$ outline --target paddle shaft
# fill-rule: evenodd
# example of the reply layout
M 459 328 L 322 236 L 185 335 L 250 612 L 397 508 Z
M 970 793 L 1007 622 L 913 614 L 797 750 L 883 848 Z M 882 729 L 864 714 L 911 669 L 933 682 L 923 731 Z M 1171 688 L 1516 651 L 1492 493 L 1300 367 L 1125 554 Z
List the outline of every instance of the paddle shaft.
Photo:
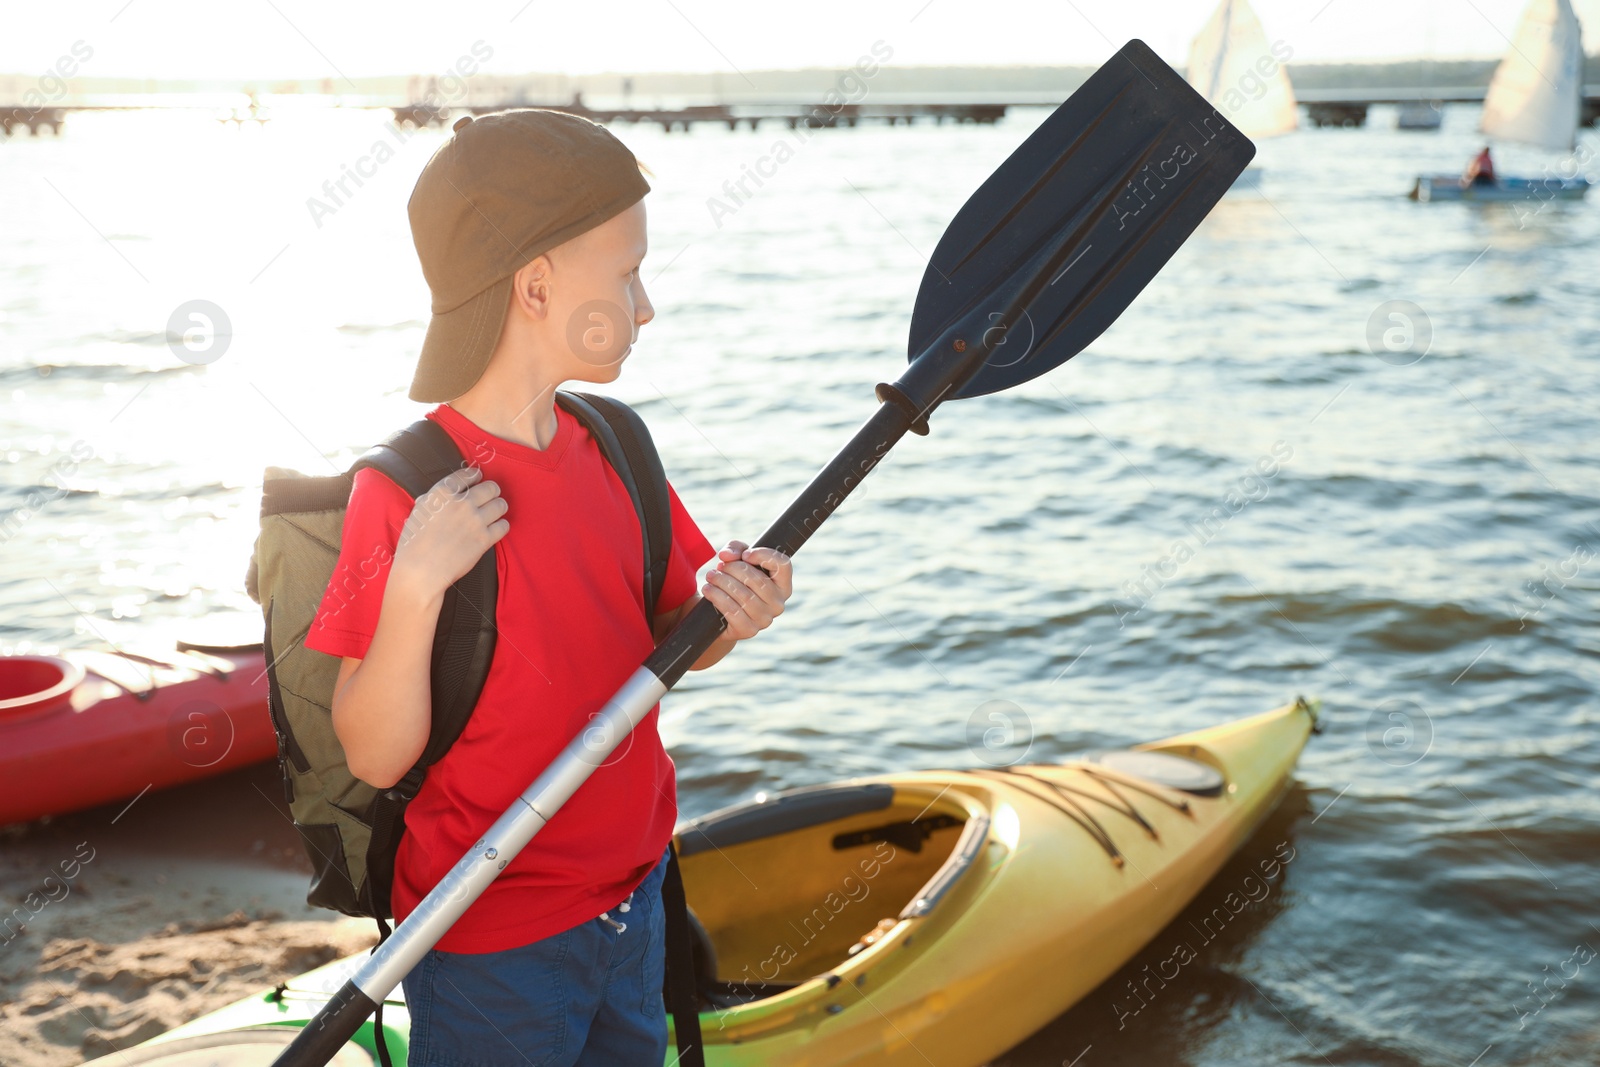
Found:
M 772 547 L 792 557 L 910 429 L 926 435 L 928 414 L 979 370 L 992 351 L 990 344 L 1003 341 L 1007 328 L 1016 321 L 1032 292 L 1031 288 L 996 316 L 1002 324 L 970 342 L 954 328 L 909 365 L 895 384 L 880 383 L 875 389 L 881 405 L 837 455 L 816 476 L 751 547 Z M 725 620 L 709 601 L 702 600 L 683 618 L 643 665 L 670 690 L 725 628 Z
M 914 424 L 913 414 L 907 405 L 890 400 L 883 403 L 836 456 L 816 476 L 751 547 L 772 547 L 792 557 Z M 702 600 L 688 613 L 643 664 L 668 687 L 673 686 L 725 629 L 725 620 L 709 600 Z M 879 386 L 880 397 L 890 387 Z

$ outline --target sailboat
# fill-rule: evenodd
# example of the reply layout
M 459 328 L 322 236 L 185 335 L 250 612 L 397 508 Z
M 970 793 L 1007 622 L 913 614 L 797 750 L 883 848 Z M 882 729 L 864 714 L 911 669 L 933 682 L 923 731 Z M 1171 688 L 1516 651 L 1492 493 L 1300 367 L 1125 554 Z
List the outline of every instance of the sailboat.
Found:
M 1521 19 L 1510 48 L 1496 70 L 1486 94 L 1480 130 L 1489 137 L 1522 142 L 1553 151 L 1573 151 L 1582 105 L 1583 56 L 1580 25 L 1569 0 L 1531 0 Z M 1490 183 L 1466 183 L 1458 175 L 1421 175 L 1409 196 L 1417 200 L 1470 200 L 1579 199 L 1587 192 L 1589 182 L 1581 176 L 1532 178 L 1497 177 Z
M 1245 135 L 1256 140 L 1290 132 L 1298 126 L 1298 114 L 1293 89 L 1283 64 L 1293 53 L 1284 41 L 1269 43 L 1262 24 L 1246 0 L 1222 0 L 1190 45 L 1186 74 L 1187 81 Z M 1248 167 L 1232 187 L 1236 190 L 1259 187 L 1261 167 Z

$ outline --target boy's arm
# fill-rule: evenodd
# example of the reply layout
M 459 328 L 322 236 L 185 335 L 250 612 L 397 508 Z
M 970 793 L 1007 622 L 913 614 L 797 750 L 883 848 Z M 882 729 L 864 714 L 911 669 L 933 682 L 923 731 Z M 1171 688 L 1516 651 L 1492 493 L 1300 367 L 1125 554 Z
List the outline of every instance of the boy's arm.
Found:
M 426 745 L 431 727 L 431 665 L 433 636 L 443 598 L 409 584 L 396 568 L 386 585 L 377 627 L 365 658 L 343 657 L 332 701 L 333 726 L 346 754 L 347 765 L 355 776 L 380 789 L 392 786 L 414 765 Z
M 431 730 L 431 655 L 434 632 L 445 591 L 508 531 L 507 506 L 494 482 L 479 482 L 481 471 L 467 467 L 449 474 L 417 501 L 403 528 L 385 586 L 378 622 L 364 658 L 344 657 L 332 701 L 332 722 L 353 775 L 378 788 L 386 788 L 399 781 L 421 755 Z

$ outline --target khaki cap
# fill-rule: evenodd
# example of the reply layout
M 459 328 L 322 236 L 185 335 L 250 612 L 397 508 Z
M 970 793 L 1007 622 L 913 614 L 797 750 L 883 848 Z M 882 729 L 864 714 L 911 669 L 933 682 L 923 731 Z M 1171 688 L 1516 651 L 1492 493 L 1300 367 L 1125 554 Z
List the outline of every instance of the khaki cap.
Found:
M 481 376 L 500 337 L 515 272 L 535 257 L 621 213 L 651 190 L 630 150 L 603 126 L 582 117 L 545 109 L 515 109 L 457 120 L 452 137 L 437 150 L 422 170 L 407 205 L 413 239 L 431 295 L 431 316 L 409 395 L 416 402 L 444 402 L 464 394 Z

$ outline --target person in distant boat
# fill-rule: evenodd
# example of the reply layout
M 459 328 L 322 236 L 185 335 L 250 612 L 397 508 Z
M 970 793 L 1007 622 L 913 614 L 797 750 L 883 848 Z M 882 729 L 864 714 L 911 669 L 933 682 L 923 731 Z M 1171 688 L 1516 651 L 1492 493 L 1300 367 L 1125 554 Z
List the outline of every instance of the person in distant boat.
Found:
M 1468 165 L 1462 179 L 1463 186 L 1476 185 L 1494 185 L 1496 180 L 1493 163 L 1490 152 L 1490 147 L 1486 145 L 1480 152 Z

